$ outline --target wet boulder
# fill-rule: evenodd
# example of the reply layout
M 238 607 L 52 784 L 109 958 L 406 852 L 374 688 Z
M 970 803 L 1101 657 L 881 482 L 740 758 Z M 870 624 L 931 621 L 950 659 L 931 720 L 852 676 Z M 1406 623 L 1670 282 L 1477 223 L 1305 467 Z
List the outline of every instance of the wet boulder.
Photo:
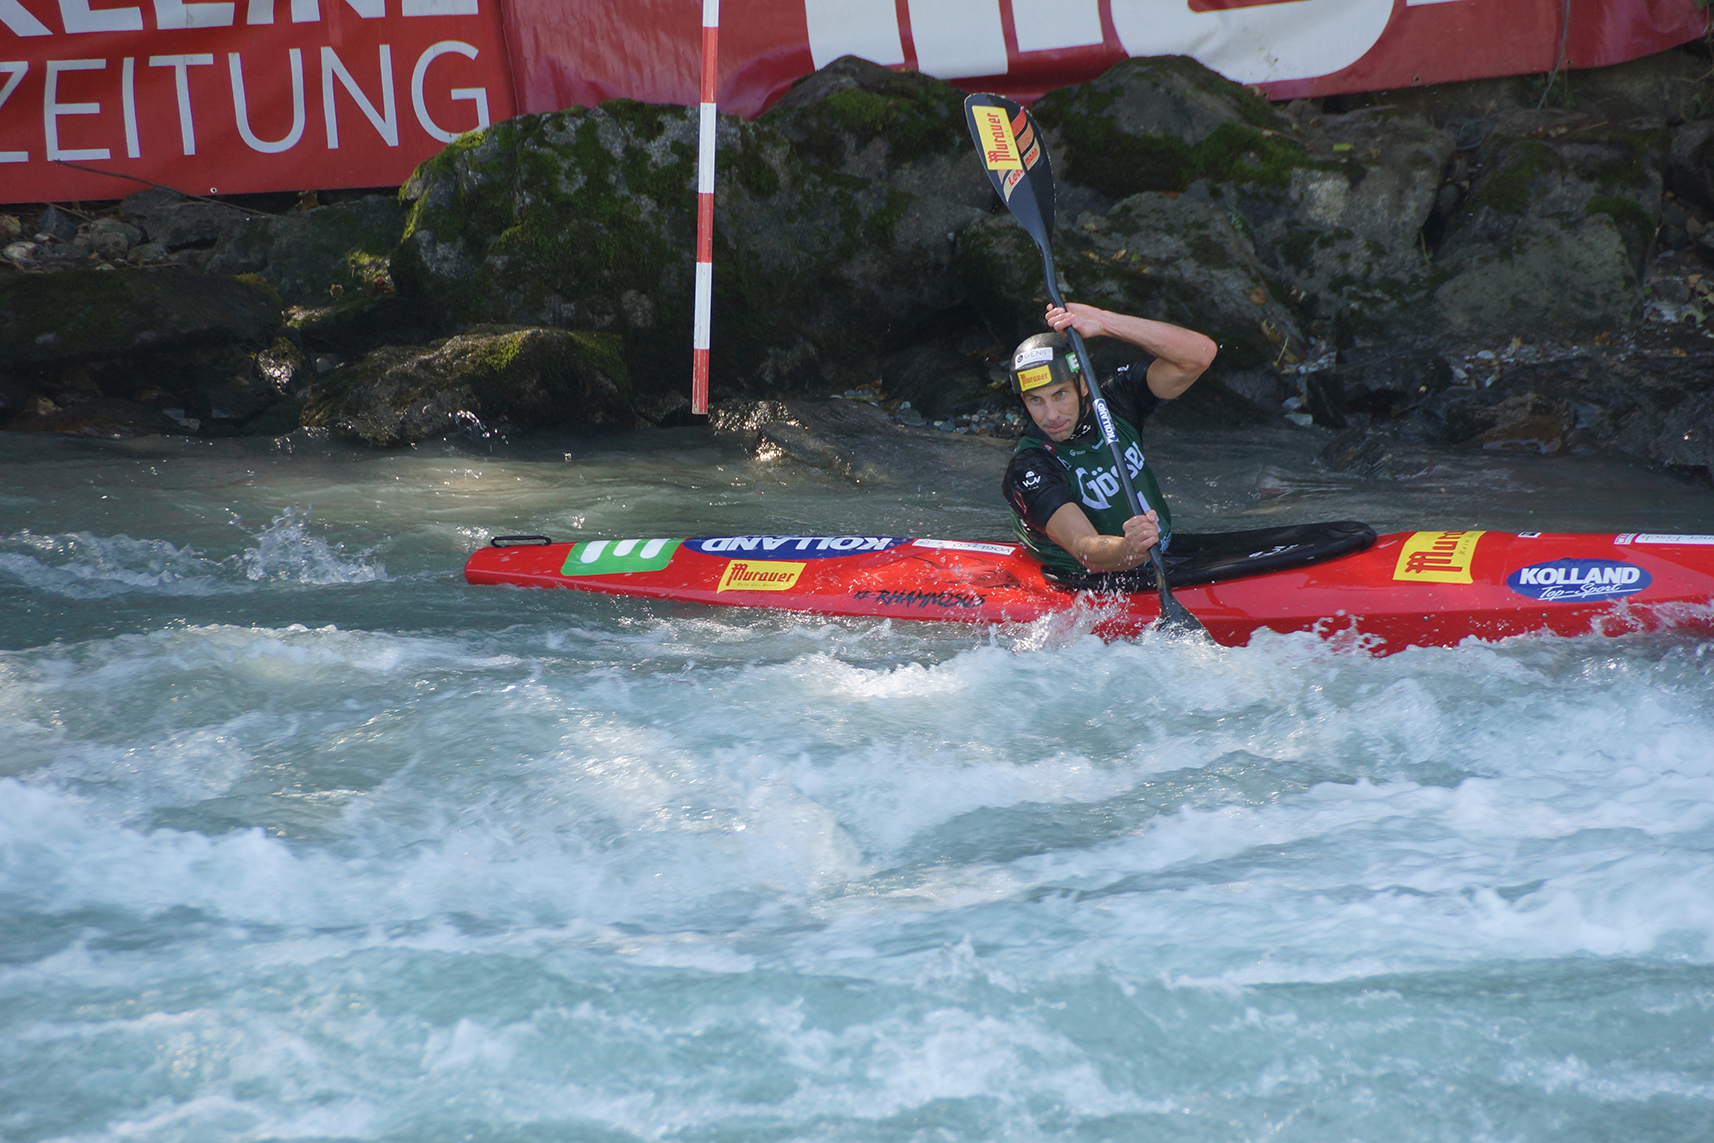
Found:
M 506 321 L 615 333 L 640 394 L 681 388 L 689 372 L 694 261 L 696 112 L 618 100 L 597 107 L 519 118 L 465 136 L 419 168 L 402 192 L 411 214 L 392 268 L 401 293 L 449 322 Z M 869 380 L 877 356 L 910 343 L 920 326 L 963 299 L 951 270 L 951 234 L 978 214 L 973 208 L 913 196 L 887 183 L 838 174 L 802 163 L 784 135 L 764 125 L 722 118 L 717 132 L 720 172 L 716 202 L 714 387 L 782 391 L 846 386 Z
M 478 326 L 462 334 L 423 346 L 386 346 L 312 383 L 303 408 L 302 424 L 390 448 L 452 433 L 564 423 L 628 427 L 634 423 L 629 382 L 617 335 L 534 327 Z
M 1714 119 L 1702 119 L 1679 126 L 1672 132 L 1669 147 L 1668 184 L 1675 195 L 1705 212 L 1714 212 Z
M 1294 313 L 1274 295 L 1252 245 L 1228 209 L 1189 196 L 1145 193 L 1126 198 L 1104 215 L 1085 212 L 1075 225 L 1062 225 L 1055 234 L 1054 250 L 1066 297 L 1105 308 L 1174 323 L 1205 332 L 1221 346 L 1213 375 L 1293 364 L 1301 359 L 1305 344 Z M 1007 216 L 986 216 L 959 235 L 958 271 L 999 336 L 1008 344 L 1040 330 L 1046 295 L 1040 258 L 1030 238 Z M 1091 347 L 1109 348 L 1103 340 Z
M 275 288 L 287 305 L 323 306 L 351 291 L 359 295 L 391 293 L 390 258 L 404 231 L 404 209 L 394 196 L 370 195 L 354 200 L 281 215 L 251 219 L 222 234 L 205 269 L 214 274 L 256 273 Z
M 920 198 L 942 199 L 981 209 L 987 209 L 993 195 L 983 167 L 971 145 L 963 108 L 964 92 L 943 81 L 915 72 L 899 72 L 847 55 L 802 78 L 759 122 L 783 134 L 800 158 L 840 174 L 885 182 Z
M 1667 140 L 1665 129 L 1633 130 L 1562 113 L 1526 112 L 1508 117 L 1482 147 L 1481 173 L 1436 254 L 1436 270 L 1442 281 L 1434 293 L 1437 311 L 1454 331 L 1573 333 L 1616 328 L 1629 320 L 1641 302 L 1641 272 L 1659 222 Z

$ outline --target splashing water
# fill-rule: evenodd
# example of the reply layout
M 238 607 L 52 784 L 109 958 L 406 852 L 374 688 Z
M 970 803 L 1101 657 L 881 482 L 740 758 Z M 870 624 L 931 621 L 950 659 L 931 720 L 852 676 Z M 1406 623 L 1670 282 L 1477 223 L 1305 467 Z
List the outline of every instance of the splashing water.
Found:
M 1106 645 L 1072 621 L 990 631 L 799 617 L 462 585 L 457 570 L 482 514 L 506 531 L 520 496 L 537 520 L 643 512 L 653 534 L 684 534 L 651 500 L 661 480 L 789 485 L 767 511 L 844 531 L 845 490 L 715 453 L 691 461 L 574 442 L 549 454 L 299 457 L 272 470 L 250 453 L 214 453 L 167 493 L 123 474 L 161 461 L 116 448 L 96 476 L 132 500 L 125 538 L 93 497 L 50 521 L 2 504 L 8 590 L 0 603 L 0 1138 L 19 1139 L 675 1140 L 1679 1141 L 1714 1136 L 1714 645 L 1676 636 L 1516 640 L 1371 657 L 1297 634 L 1230 650 L 1152 637 Z M 913 513 L 967 535 L 982 502 L 928 503 L 860 504 L 902 534 Z M 233 512 L 273 523 L 223 553 Z M 26 488 L 37 457 L 11 462 Z

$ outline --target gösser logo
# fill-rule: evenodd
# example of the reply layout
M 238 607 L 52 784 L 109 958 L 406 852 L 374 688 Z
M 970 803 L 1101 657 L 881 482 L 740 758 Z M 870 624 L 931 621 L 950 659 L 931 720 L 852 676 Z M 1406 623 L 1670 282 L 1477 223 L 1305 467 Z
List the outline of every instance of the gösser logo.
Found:
M 1640 592 L 1650 585 L 1652 577 L 1640 567 L 1613 560 L 1567 558 L 1533 565 L 1514 571 L 1507 578 L 1507 586 L 1517 594 L 1544 601 L 1572 601 L 1619 598 Z
M 884 551 L 911 542 L 909 537 L 823 536 L 729 536 L 708 538 L 695 538 L 684 541 L 684 547 L 704 554 L 728 556 L 749 555 L 764 555 L 771 558 L 818 559 Z

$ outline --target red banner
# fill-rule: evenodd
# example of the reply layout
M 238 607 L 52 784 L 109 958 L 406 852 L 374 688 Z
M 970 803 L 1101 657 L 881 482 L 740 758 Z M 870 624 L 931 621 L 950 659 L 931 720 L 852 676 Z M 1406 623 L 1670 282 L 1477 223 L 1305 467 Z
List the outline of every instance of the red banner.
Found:
M 129 174 L 201 194 L 395 184 L 455 134 L 521 111 L 540 112 L 617 97 L 690 105 L 699 101 L 701 0 L 0 0 L 0 202 L 119 197 L 140 185 L 59 165 L 53 160 Z M 1127 56 L 1183 53 L 1280 99 L 1549 71 L 1558 59 L 1566 12 L 1565 67 L 1615 64 L 1702 36 L 1708 17 L 1693 0 L 1536 0 L 787 0 L 727 0 L 721 31 L 720 109 L 749 117 L 763 112 L 798 77 L 846 53 L 1028 100 L 1053 87 L 1087 81 Z
M 898 0 L 728 0 L 721 24 L 720 108 L 749 118 L 761 113 L 800 76 L 846 53 L 944 78 L 968 90 L 988 90 L 1028 100 L 1051 88 L 1088 81 L 1125 57 L 1185 53 L 1238 82 L 1259 85 L 1272 98 L 1282 99 L 1550 71 L 1559 55 L 1562 21 L 1570 12 L 1565 66 L 1578 68 L 1612 64 L 1670 48 L 1704 34 L 1708 17 L 1693 0 L 1570 0 L 1485 0 Z M 507 0 L 505 17 L 520 105 L 531 112 L 618 97 L 683 104 L 696 103 L 700 5 L 691 0 Z
M 396 184 L 457 134 L 516 114 L 496 0 L 99 0 L 0 0 L 0 201 L 112 199 L 140 190 L 144 184 L 93 171 L 135 176 L 198 195 Z

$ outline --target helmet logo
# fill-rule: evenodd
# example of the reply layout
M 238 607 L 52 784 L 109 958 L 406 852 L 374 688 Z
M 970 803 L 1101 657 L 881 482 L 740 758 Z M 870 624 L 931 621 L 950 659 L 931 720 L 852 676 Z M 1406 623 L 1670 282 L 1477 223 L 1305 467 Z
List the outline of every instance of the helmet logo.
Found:
M 1013 369 L 1020 371 L 1030 366 L 1037 365 L 1052 361 L 1055 352 L 1052 346 L 1040 346 L 1021 350 L 1014 356 Z
M 1052 370 L 1049 365 L 1041 365 L 1018 371 L 1018 384 L 1020 392 L 1026 392 L 1051 384 L 1054 379 Z

